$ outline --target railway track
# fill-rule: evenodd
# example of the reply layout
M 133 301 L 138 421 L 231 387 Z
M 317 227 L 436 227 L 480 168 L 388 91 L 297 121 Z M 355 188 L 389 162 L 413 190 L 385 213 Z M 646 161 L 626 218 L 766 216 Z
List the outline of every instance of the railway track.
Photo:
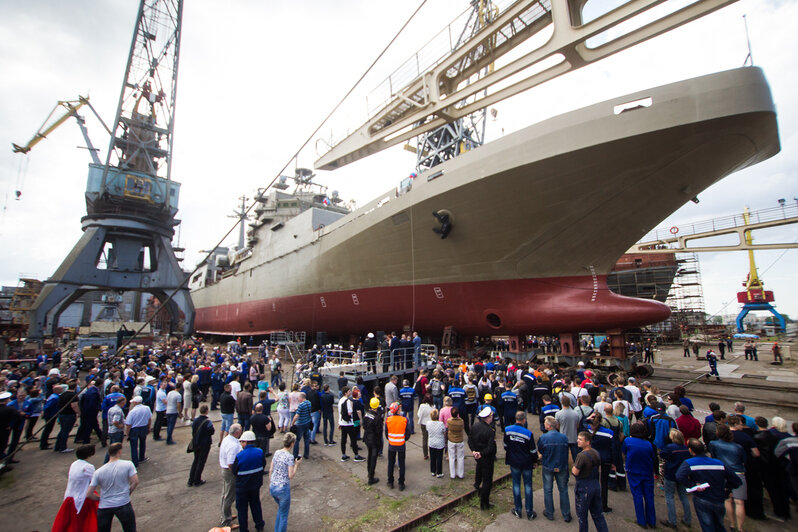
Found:
M 656 385 L 662 390 L 671 390 L 678 385 L 684 386 L 688 391 L 688 395 L 712 399 L 718 399 L 732 402 L 742 400 L 748 403 L 766 406 L 773 406 L 777 405 L 782 408 L 798 410 L 798 385 L 787 383 L 778 383 L 764 380 L 764 378 L 746 377 L 739 379 L 726 378 L 719 381 L 707 378 L 704 374 L 698 374 L 688 371 L 672 370 L 657 368 L 652 376 L 645 379 Z

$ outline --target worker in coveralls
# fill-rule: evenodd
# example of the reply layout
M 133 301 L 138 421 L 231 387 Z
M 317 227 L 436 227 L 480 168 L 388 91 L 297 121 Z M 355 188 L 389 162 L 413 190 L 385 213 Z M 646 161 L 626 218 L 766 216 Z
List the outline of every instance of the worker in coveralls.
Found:
M 717 368 L 717 356 L 711 348 L 707 353 L 707 358 L 709 365 L 710 371 L 709 376 L 715 376 L 718 381 L 720 381 L 719 374 Z
M 236 476 L 235 492 L 236 498 L 236 508 L 238 513 L 239 531 L 248 532 L 248 508 L 250 509 L 256 530 L 263 530 L 265 525 L 263 517 L 260 496 L 260 489 L 263 483 L 263 477 L 266 463 L 266 459 L 263 450 L 256 446 L 257 439 L 253 431 L 245 431 L 239 439 L 243 450 L 238 453 L 230 469 Z
M 394 486 L 394 468 L 398 458 L 399 477 L 398 479 L 400 492 L 405 489 L 405 470 L 406 442 L 410 436 L 409 428 L 407 420 L 404 416 L 400 415 L 400 403 L 394 402 L 389 409 L 389 416 L 386 421 L 385 430 L 389 445 L 388 448 L 388 477 L 387 484 L 392 490 Z
M 376 483 L 380 480 L 374 476 L 378 454 L 382 444 L 382 417 L 379 412 L 380 406 L 380 400 L 376 397 L 372 397 L 369 403 L 370 409 L 366 411 L 363 417 L 363 440 L 368 450 L 367 461 L 368 482 L 369 486 Z

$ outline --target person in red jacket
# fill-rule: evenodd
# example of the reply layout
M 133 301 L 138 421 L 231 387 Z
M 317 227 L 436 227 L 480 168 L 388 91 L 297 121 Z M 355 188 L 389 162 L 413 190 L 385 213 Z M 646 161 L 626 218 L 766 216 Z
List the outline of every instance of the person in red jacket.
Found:
M 687 442 L 691 438 L 701 439 L 701 424 L 690 412 L 689 408 L 683 404 L 679 407 L 681 415 L 676 420 L 677 426 L 684 436 Z

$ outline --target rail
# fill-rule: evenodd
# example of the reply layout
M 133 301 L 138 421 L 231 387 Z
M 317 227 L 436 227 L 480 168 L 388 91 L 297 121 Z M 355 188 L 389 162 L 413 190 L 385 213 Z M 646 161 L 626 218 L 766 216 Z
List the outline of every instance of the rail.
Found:
M 651 242 L 671 239 L 676 236 L 687 236 L 716 231 L 739 228 L 751 224 L 758 224 L 798 217 L 798 201 L 794 204 L 757 210 L 748 213 L 749 220 L 746 224 L 743 213 L 685 224 L 668 227 L 661 227 L 653 230 L 643 237 L 639 242 Z

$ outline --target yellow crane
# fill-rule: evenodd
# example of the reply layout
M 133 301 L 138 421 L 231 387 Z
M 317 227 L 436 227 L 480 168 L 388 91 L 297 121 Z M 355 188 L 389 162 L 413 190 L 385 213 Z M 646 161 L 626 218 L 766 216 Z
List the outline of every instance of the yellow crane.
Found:
M 26 144 L 22 146 L 12 143 L 14 153 L 20 153 L 27 154 L 32 148 L 66 121 L 70 117 L 74 117 L 78 123 L 87 145 L 89 151 L 95 164 L 101 164 L 97 152 L 90 139 L 85 124 L 85 120 L 82 116 L 78 114 L 78 110 L 85 105 L 93 112 L 104 128 L 110 135 L 111 131 L 94 108 L 89 101 L 89 97 L 78 96 L 78 100 L 72 100 L 58 101 L 49 114 L 39 129 L 30 140 Z M 66 110 L 51 122 L 56 112 L 60 107 Z
M 84 105 L 89 107 L 109 134 L 110 130 L 89 101 L 89 97 L 78 96 L 77 100 L 58 101 L 40 127 L 30 140 L 25 145 L 12 144 L 14 153 L 28 154 L 33 147 L 59 127 L 71 117 L 75 118 L 80 128 L 86 142 L 93 164 L 101 164 L 97 149 L 93 145 L 89 137 L 85 124 L 85 119 L 78 112 Z M 18 200 L 21 195 L 21 181 L 19 181 L 15 193 Z M 59 109 L 64 111 L 58 114 Z

